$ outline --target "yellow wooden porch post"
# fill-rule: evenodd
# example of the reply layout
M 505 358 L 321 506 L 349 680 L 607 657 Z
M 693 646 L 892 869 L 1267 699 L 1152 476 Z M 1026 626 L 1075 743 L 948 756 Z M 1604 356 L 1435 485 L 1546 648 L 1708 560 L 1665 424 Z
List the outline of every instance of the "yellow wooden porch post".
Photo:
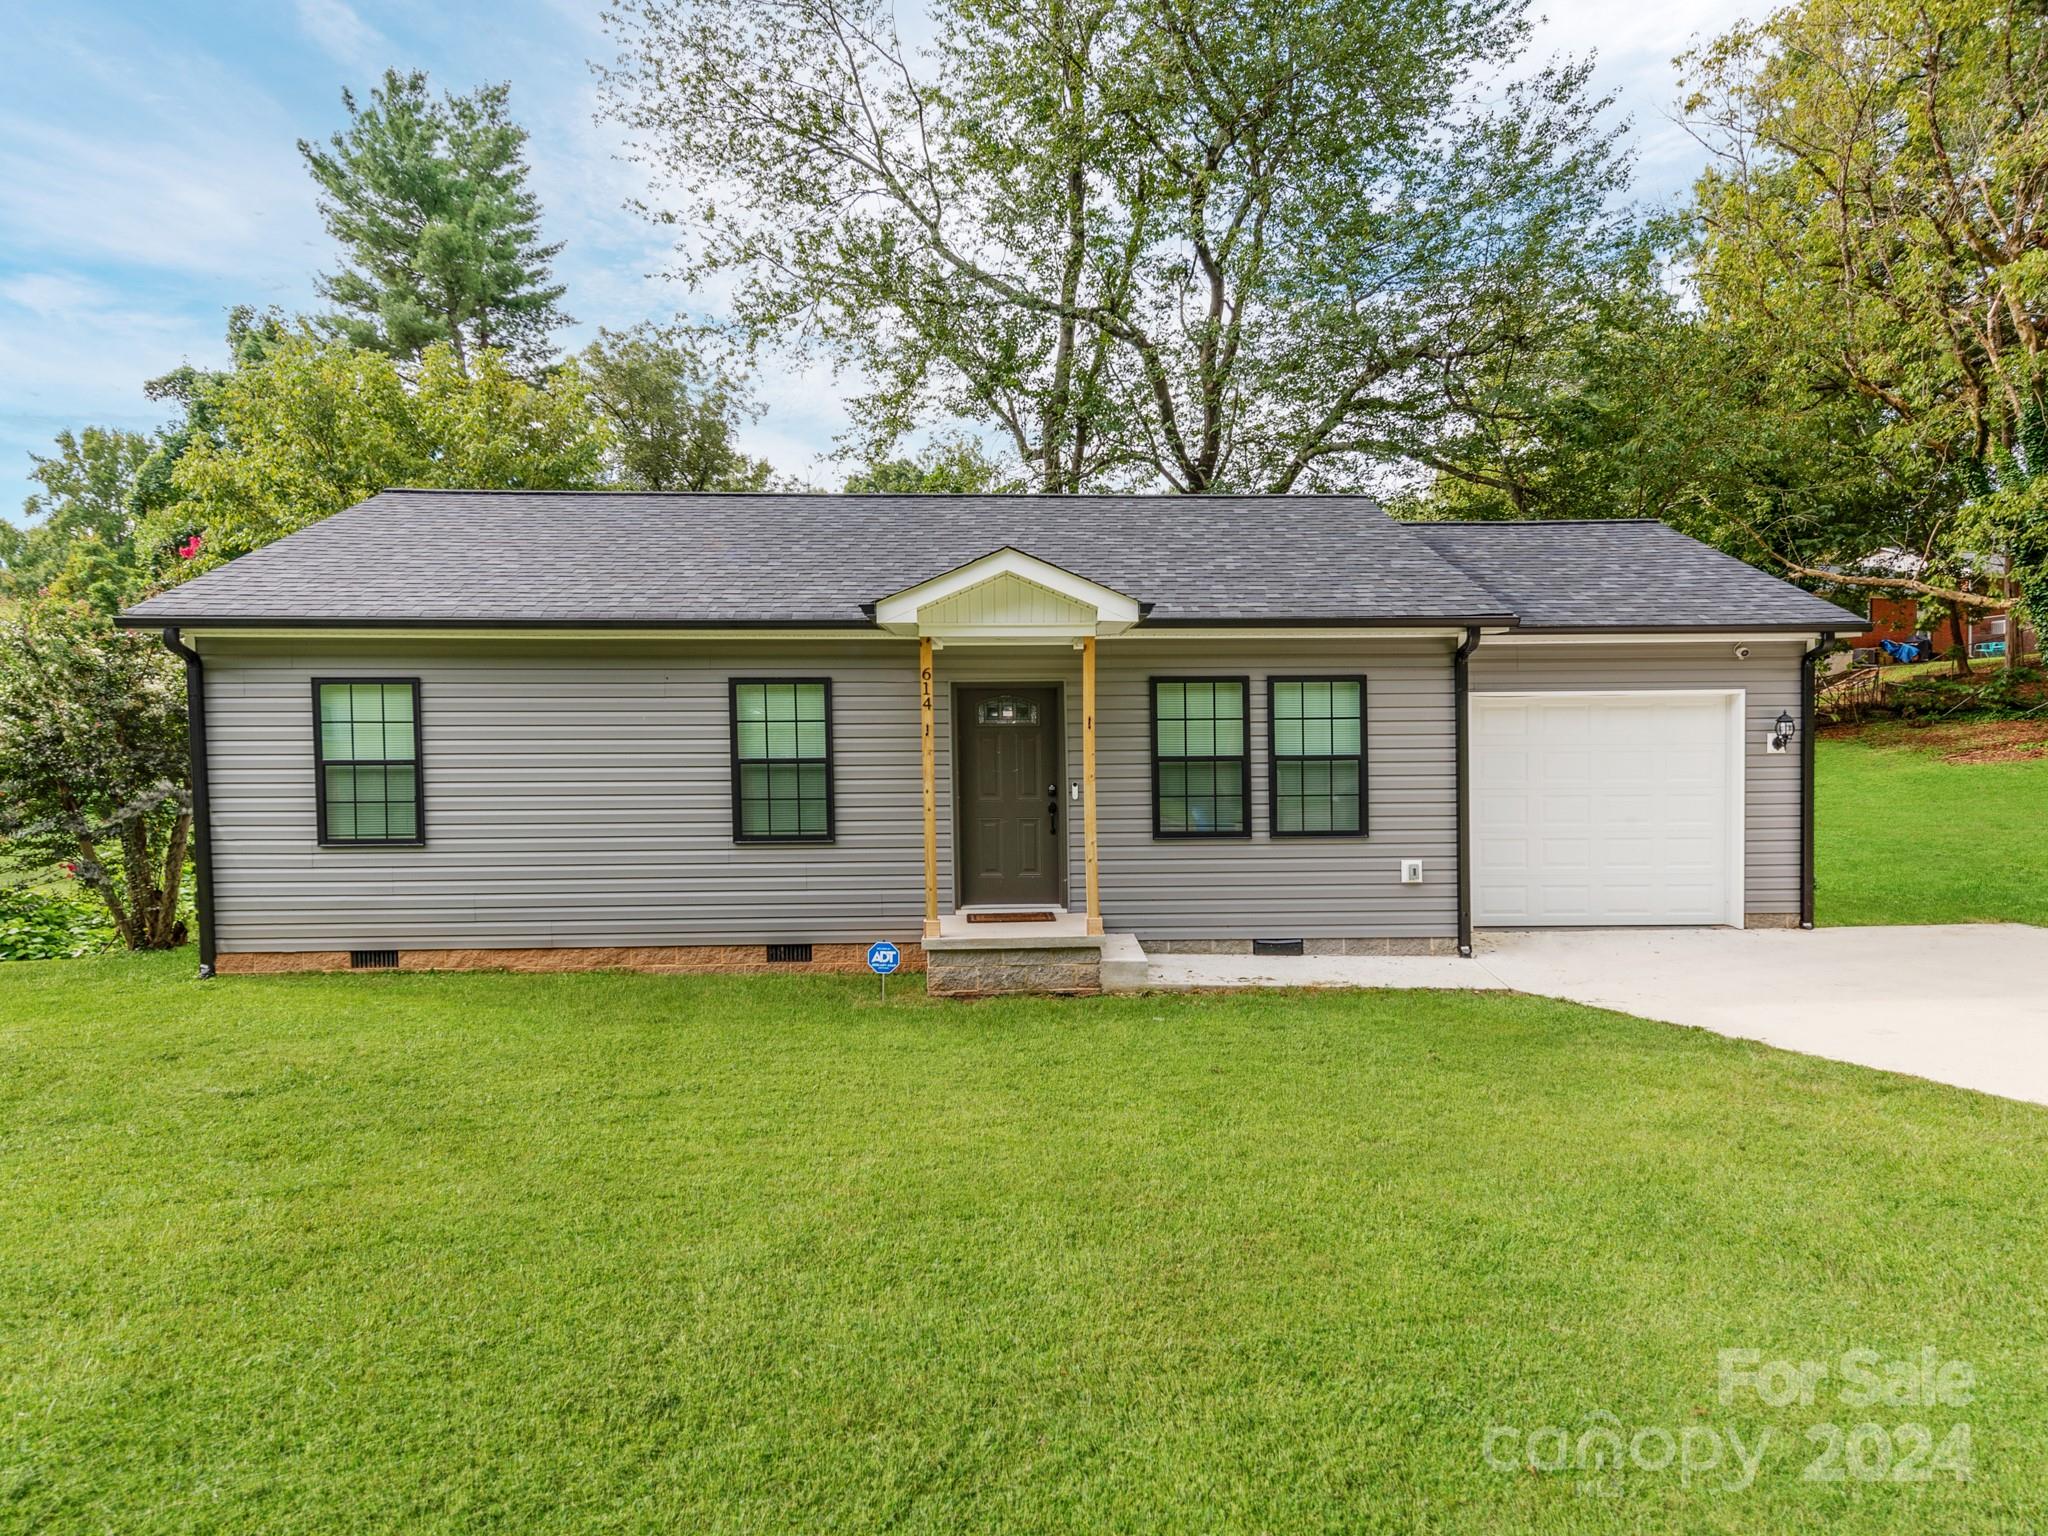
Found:
M 1083 807 L 1086 931 L 1092 935 L 1103 934 L 1104 926 L 1100 909 L 1096 777 L 1096 702 L 1097 640 L 1093 635 L 1082 639 L 1082 713 Z
M 921 637 L 919 645 L 919 675 L 922 807 L 924 871 L 924 933 L 927 938 L 939 935 L 938 871 L 936 829 L 934 670 L 933 663 L 933 643 L 929 637 Z

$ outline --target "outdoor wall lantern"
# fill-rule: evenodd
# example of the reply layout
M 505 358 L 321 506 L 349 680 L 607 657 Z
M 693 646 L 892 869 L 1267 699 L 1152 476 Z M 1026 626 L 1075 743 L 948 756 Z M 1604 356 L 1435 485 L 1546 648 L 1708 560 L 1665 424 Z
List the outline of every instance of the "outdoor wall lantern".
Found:
M 1788 712 L 1781 711 L 1774 724 L 1773 733 L 1768 739 L 1768 750 L 1773 753 L 1782 753 L 1787 750 L 1796 733 L 1796 723 Z

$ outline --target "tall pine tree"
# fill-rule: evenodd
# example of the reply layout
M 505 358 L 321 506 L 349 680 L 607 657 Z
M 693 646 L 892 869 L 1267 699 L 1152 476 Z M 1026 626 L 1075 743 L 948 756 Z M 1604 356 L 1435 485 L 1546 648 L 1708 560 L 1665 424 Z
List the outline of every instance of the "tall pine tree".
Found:
M 298 146 L 322 192 L 320 208 L 328 229 L 344 250 L 344 266 L 320 280 L 319 291 L 340 310 L 326 322 L 335 334 L 359 346 L 413 359 L 434 342 L 447 342 L 465 372 L 476 349 L 500 348 L 527 369 L 549 361 L 549 336 L 570 319 L 556 307 L 565 287 L 551 282 L 551 262 L 562 246 L 541 243 L 539 202 L 526 187 L 525 131 L 507 115 L 508 86 L 485 86 L 465 96 L 430 97 L 424 73 L 388 70 L 365 108 L 344 90 L 350 125 L 323 148 L 302 139 Z

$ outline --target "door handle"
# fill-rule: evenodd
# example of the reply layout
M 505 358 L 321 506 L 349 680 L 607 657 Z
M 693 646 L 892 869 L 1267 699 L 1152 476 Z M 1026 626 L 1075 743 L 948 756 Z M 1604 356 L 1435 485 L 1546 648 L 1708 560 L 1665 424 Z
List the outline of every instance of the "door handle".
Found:
M 1049 831 L 1053 836 L 1058 836 L 1059 801 L 1057 784 L 1050 784 L 1047 789 L 1048 799 Z

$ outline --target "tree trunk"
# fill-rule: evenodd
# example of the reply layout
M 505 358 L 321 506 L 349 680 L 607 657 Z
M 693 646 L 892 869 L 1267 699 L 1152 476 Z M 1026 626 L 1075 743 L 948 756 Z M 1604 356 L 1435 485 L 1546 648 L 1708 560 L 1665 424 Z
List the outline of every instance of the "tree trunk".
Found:
M 1969 657 L 1969 639 L 1971 624 L 1967 609 L 1962 604 L 1950 602 L 1948 615 L 1934 629 L 1937 657 L 1944 655 L 1940 640 L 1943 629 L 1953 638 L 1954 643 L 1946 652 L 1952 664 L 1952 675 L 1960 679 L 1967 679 L 1973 675 Z
M 163 861 L 163 878 L 158 890 L 156 910 L 152 913 L 147 927 L 153 948 L 170 948 L 176 941 L 177 921 L 191 820 L 188 811 L 178 817 L 173 827 Z
M 2013 674 L 2019 671 L 2023 661 L 2022 622 L 2017 607 L 2008 607 L 2005 620 L 2006 626 L 2004 662 L 2006 671 Z M 2005 557 L 2004 596 L 2010 605 L 2018 595 L 2013 575 L 2014 553 L 2008 549 Z
M 60 806 L 73 831 L 87 883 L 99 894 L 125 947 L 131 949 L 143 947 L 137 942 L 138 931 L 100 857 L 96 842 L 73 796 L 65 794 L 60 797 Z

